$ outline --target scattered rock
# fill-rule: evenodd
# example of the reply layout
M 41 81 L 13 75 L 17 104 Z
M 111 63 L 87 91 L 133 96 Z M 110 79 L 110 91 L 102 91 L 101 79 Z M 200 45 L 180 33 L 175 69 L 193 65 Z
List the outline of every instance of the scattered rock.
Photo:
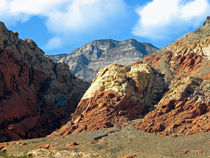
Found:
M 52 139 L 49 140 L 54 141 L 64 139 L 66 137 L 56 137 Z
M 66 145 L 67 147 L 74 146 L 80 145 L 78 143 L 74 142 L 70 143 L 67 143 Z
M 97 142 L 87 142 L 87 144 L 95 144 Z
M 178 152 L 181 154 L 186 154 L 190 152 L 189 150 L 182 150 Z
M 44 144 L 40 145 L 33 149 L 33 150 L 44 149 L 52 149 L 57 145 L 55 144 Z
M 107 143 L 103 141 L 100 141 L 95 144 L 106 145 Z
M 204 153 L 204 151 L 202 150 L 196 150 L 192 151 L 192 152 L 200 154 Z
M 136 158 L 138 156 L 135 154 L 128 154 L 130 155 L 126 155 L 121 158 Z

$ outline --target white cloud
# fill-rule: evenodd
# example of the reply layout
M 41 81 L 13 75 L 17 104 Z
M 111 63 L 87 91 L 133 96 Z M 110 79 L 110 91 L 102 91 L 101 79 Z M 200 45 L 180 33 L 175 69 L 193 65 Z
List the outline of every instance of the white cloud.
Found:
M 0 21 L 4 22 L 8 25 L 13 25 L 17 22 L 20 21 L 24 22 L 28 20 L 33 16 L 38 16 L 45 17 L 46 21 L 46 25 L 49 31 L 55 34 L 56 37 L 63 38 L 73 33 L 81 33 L 85 31 L 94 30 L 96 26 L 100 28 L 104 25 L 108 25 L 109 24 L 118 18 L 120 18 L 125 12 L 126 5 L 123 0 L 0 0 Z M 49 44 L 56 39 L 51 39 L 48 43 Z
M 153 1 L 149 3 L 145 6 L 136 8 L 136 11 L 139 16 L 140 17 L 138 22 L 135 27 L 134 27 L 132 32 L 134 35 L 144 37 L 157 39 L 166 38 L 171 35 L 175 34 L 178 32 L 183 31 L 188 27 L 195 27 L 201 24 L 208 15 L 210 15 L 210 5 L 208 1 L 206 0 L 184 0 L 186 1 L 180 0 L 153 0 Z
M 48 41 L 48 42 L 45 47 L 46 50 L 51 50 L 59 48 L 62 44 L 62 42 L 60 38 L 58 37 L 54 37 L 52 38 Z
M 125 3 L 121 0 L 73 0 L 71 4 L 66 6 L 64 11 L 58 11 L 56 10 L 48 15 L 49 17 L 47 24 L 48 28 L 53 32 L 63 33 L 66 31 L 83 31 L 96 26 L 96 24 L 101 24 L 106 21 L 110 20 L 110 21 L 115 17 L 119 17 L 124 12 L 125 8 Z
M 23 22 L 28 20 L 31 16 L 39 15 L 43 16 L 47 16 L 47 13 L 51 12 L 51 11 L 61 7 L 68 1 L 66 0 L 0 0 L 0 20 L 2 20 L 8 24 L 15 24 L 16 22 L 21 21 Z

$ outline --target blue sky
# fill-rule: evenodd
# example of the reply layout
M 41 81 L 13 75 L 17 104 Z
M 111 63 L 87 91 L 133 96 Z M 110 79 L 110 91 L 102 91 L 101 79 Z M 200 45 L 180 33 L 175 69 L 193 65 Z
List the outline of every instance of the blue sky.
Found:
M 44 50 L 46 54 L 50 54 L 69 53 L 73 50 L 93 40 L 100 39 L 113 39 L 122 41 L 126 39 L 133 38 L 139 41 L 149 42 L 158 47 L 161 48 L 165 46 L 184 34 L 196 29 L 202 25 L 206 17 L 210 15 L 210 0 L 0 0 L 0 21 L 4 22 L 9 29 L 18 32 L 20 38 L 28 38 L 32 39 Z

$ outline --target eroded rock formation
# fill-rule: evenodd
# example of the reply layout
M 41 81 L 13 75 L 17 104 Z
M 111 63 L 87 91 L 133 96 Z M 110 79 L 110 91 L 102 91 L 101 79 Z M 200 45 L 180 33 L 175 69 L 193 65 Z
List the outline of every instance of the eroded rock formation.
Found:
M 129 66 L 118 65 L 118 64 L 111 65 L 100 70 L 96 78 L 91 85 L 82 98 L 75 111 L 71 117 L 70 121 L 60 129 L 52 133 L 51 135 L 63 135 L 71 133 L 75 133 L 83 131 L 95 130 L 114 126 L 124 122 L 128 120 L 132 120 L 136 118 L 140 115 L 152 109 L 154 104 L 156 104 L 167 89 L 167 86 L 164 80 L 163 76 L 146 64 L 140 64 L 138 63 L 133 65 Z
M 182 135 L 187 135 L 204 132 L 208 132 L 210 129 L 210 100 L 209 102 L 210 94 L 210 60 L 210 19 L 209 16 L 203 26 L 199 29 L 185 35 L 168 46 L 155 55 L 149 56 L 144 59 L 142 63 L 149 63 L 156 69 L 164 74 L 165 74 L 165 79 L 170 83 L 169 90 L 162 98 L 158 104 L 156 104 L 156 109 L 145 116 L 143 120 L 135 126 L 135 127 L 146 131 L 163 135 L 175 134 Z
M 210 118 L 209 93 L 209 85 L 206 81 L 202 82 L 200 78 L 187 77 L 179 81 L 173 86 L 171 88 L 167 93 L 165 93 L 163 97 L 157 105 L 156 109 L 147 114 L 142 121 L 134 126 L 140 129 L 147 131 L 145 132 L 156 133 L 162 135 L 176 134 L 179 135 L 188 135 L 203 132 L 208 132 L 210 127 L 209 116 Z
M 91 85 L 91 86 L 84 95 L 77 108 L 71 117 L 70 121 L 60 129 L 50 135 L 60 135 L 90 130 L 96 130 L 102 128 L 111 127 L 119 124 L 126 120 L 131 120 L 136 118 L 141 114 L 149 112 L 140 122 L 134 125 L 134 127 L 145 131 L 162 135 L 167 135 L 171 134 L 180 135 L 187 135 L 204 132 L 208 132 L 210 128 L 210 110 L 209 106 L 210 90 L 210 71 L 209 57 L 210 47 L 210 17 L 201 28 L 186 35 L 185 35 L 168 46 L 157 52 L 130 66 L 114 65 L 109 66 L 100 70 L 96 78 Z
M 48 58 L 44 56 L 44 52 L 40 49 L 37 46 L 33 41 L 28 39 L 22 40 L 18 38 L 18 33 L 14 32 L 8 31 L 4 24 L 0 22 L 0 141 L 6 141 L 29 138 L 41 137 L 46 135 L 50 132 L 59 127 L 68 115 L 66 114 L 73 112 L 77 103 L 89 85 L 73 77 L 67 65 L 61 63 L 57 64 Z

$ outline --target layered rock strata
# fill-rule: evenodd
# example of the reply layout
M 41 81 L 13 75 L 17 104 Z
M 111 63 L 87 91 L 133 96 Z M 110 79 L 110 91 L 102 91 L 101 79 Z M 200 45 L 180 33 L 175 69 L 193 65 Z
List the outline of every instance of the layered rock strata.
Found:
M 154 55 L 146 57 L 143 61 L 143 63 L 147 63 L 152 65 L 156 69 L 164 74 L 166 79 L 170 85 L 169 90 L 162 98 L 158 104 L 156 104 L 156 109 L 148 114 L 142 121 L 134 127 L 144 130 L 148 132 L 155 133 L 162 135 L 167 135 L 171 134 L 180 135 L 188 135 L 197 133 L 208 132 L 210 129 L 210 100 L 209 102 L 210 94 L 210 60 L 210 19 L 209 16 L 203 26 L 199 29 L 195 31 L 188 33 L 165 48 L 158 53 Z
M 70 113 L 74 111 L 76 105 L 88 86 L 89 85 L 78 79 L 74 78 L 66 64 L 56 63 L 44 56 L 44 52 L 31 40 L 26 39 L 24 40 L 19 39 L 17 32 L 8 31 L 4 24 L 0 22 L 0 141 L 6 141 L 29 138 L 41 137 L 48 134 L 60 126 L 67 116 Z
M 209 93 L 210 85 L 207 81 L 202 82 L 200 78 L 187 77 L 178 82 L 166 93 L 165 93 L 163 97 L 157 105 L 156 109 L 147 114 L 141 122 L 134 126 L 147 132 L 154 133 L 162 135 L 176 134 L 177 135 L 189 135 L 197 133 L 208 132 L 210 129 L 210 114 Z
M 165 83 L 163 75 L 159 73 L 146 64 L 140 64 L 138 63 L 133 65 L 129 66 L 118 65 L 118 64 L 111 65 L 100 70 L 96 78 L 91 85 L 82 98 L 78 105 L 69 122 L 58 130 L 52 133 L 51 136 L 56 135 L 63 135 L 71 133 L 76 133 L 84 131 L 96 130 L 98 129 L 111 127 L 119 124 L 125 121 L 132 120 L 139 117 L 139 116 L 152 109 L 154 104 L 156 104 L 167 89 L 167 84 Z

